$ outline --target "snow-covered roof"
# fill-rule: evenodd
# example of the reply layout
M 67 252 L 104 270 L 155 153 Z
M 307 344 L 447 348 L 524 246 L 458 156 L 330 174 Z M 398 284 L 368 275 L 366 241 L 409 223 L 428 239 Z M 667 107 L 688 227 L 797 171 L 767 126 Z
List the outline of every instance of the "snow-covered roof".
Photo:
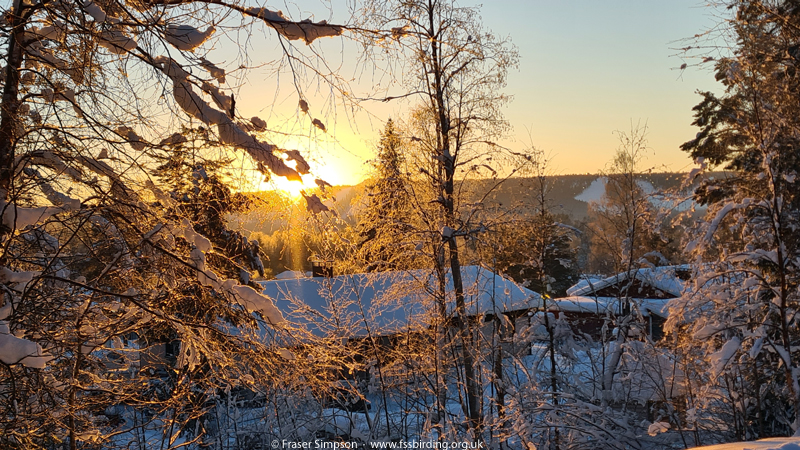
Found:
M 754 441 L 729 443 L 698 447 L 695 447 L 689 450 L 800 450 L 800 437 L 778 437 L 776 438 L 771 438 Z
M 573 312 L 603 314 L 607 312 L 618 312 L 619 306 L 619 299 L 616 297 L 599 297 L 571 296 L 562 298 L 550 299 L 547 302 L 547 309 L 551 311 Z M 631 299 L 639 308 L 643 316 L 649 316 L 650 313 L 663 317 L 668 316 L 668 310 L 667 306 L 670 299 Z
M 567 290 L 567 295 L 579 295 L 574 292 L 583 292 L 584 289 L 589 288 L 602 282 L 606 277 L 601 276 L 597 275 L 582 275 L 580 280 L 574 285 Z
M 312 276 L 310 272 L 297 271 L 291 270 L 287 270 L 275 275 L 275 279 L 279 280 L 286 279 L 295 279 L 308 277 Z
M 288 321 L 306 328 L 315 335 L 340 334 L 344 333 L 357 336 L 367 335 L 367 329 L 378 334 L 397 332 L 404 329 L 426 327 L 437 304 L 434 300 L 437 282 L 435 275 L 426 270 L 413 270 L 344 275 L 329 278 L 320 277 L 262 281 L 263 293 L 271 298 Z M 480 266 L 464 266 L 462 272 L 467 314 L 474 315 L 522 309 L 539 305 L 541 296 Z M 451 275 L 447 273 L 447 313 L 453 313 L 455 303 Z
M 690 266 L 686 265 L 680 266 L 667 266 L 652 268 L 642 268 L 633 270 L 630 272 L 623 272 L 600 280 L 589 278 L 585 278 L 567 290 L 568 296 L 589 296 L 598 291 L 607 287 L 619 284 L 621 286 L 630 279 L 631 276 L 645 284 L 649 285 L 666 293 L 675 297 L 681 296 L 686 287 L 683 281 L 678 277 L 676 272 L 681 271 L 690 270 Z M 630 297 L 636 297 L 636 293 L 631 293 Z

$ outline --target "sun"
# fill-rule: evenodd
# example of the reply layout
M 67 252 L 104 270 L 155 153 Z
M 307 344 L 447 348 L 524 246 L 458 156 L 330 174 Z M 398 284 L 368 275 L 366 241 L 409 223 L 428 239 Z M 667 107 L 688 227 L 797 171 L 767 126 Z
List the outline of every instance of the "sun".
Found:
M 301 176 L 302 181 L 291 181 L 283 177 L 273 175 L 269 181 L 262 181 L 259 190 L 268 191 L 278 191 L 283 193 L 293 200 L 300 199 L 302 191 L 308 191 L 317 187 L 314 176 L 309 174 Z
M 328 158 L 324 164 L 320 164 L 316 161 L 310 161 L 311 169 L 311 173 L 301 175 L 302 181 L 291 181 L 283 177 L 275 175 L 271 176 L 269 181 L 261 181 L 257 189 L 263 191 L 276 191 L 281 193 L 295 201 L 301 198 L 303 190 L 307 193 L 320 188 L 316 180 L 322 180 L 327 184 L 335 186 L 350 182 L 355 185 L 357 181 L 351 182 L 348 175 L 354 171 L 346 169 L 346 163 L 344 164 L 336 158 Z M 287 165 L 294 168 L 294 161 L 287 161 Z M 356 165 L 351 163 L 352 166 Z

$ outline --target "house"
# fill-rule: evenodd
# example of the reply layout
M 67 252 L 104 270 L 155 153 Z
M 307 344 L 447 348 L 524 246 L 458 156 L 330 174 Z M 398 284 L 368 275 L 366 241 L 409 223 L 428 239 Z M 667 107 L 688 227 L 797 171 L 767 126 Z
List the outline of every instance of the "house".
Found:
M 670 300 L 681 296 L 687 288 L 686 283 L 691 275 L 691 267 L 686 265 L 636 269 L 600 279 L 586 276 L 578 283 L 567 290 L 568 297 L 549 300 L 548 310 L 564 314 L 577 330 L 592 336 L 598 336 L 608 315 L 626 315 L 636 310 L 645 320 L 648 334 L 658 341 L 663 335 L 663 326 L 667 317 L 667 305 Z
M 345 338 L 362 337 L 373 335 L 389 335 L 410 330 L 421 330 L 430 326 L 430 319 L 443 302 L 448 317 L 455 317 L 455 303 L 451 274 L 447 273 L 447 298 L 442 302 L 437 302 L 438 282 L 430 270 L 410 270 L 352 274 L 329 277 L 321 276 L 288 278 L 261 282 L 263 293 L 273 299 L 276 306 L 290 323 L 301 327 L 316 337 L 336 336 Z M 464 266 L 462 272 L 467 316 L 475 317 L 496 314 L 538 306 L 539 295 L 485 268 L 478 266 Z
M 383 357 L 392 349 L 407 345 L 412 341 L 423 346 L 430 345 L 433 338 L 428 331 L 434 320 L 441 319 L 443 307 L 448 328 L 454 336 L 456 316 L 453 283 L 449 271 L 446 277 L 446 298 L 441 298 L 439 280 L 431 270 L 410 270 L 352 274 L 335 276 L 319 276 L 278 279 L 262 282 L 263 293 L 271 298 L 288 322 L 287 328 L 295 339 L 294 345 L 328 338 L 344 343 L 357 355 L 355 365 L 363 365 L 365 353 L 375 358 L 375 342 L 380 348 L 382 354 L 377 356 L 387 368 L 393 362 Z M 464 266 L 462 272 L 466 311 L 470 321 L 481 324 L 480 331 L 485 332 L 487 320 L 499 315 L 539 307 L 541 296 L 486 268 L 478 266 Z M 341 375 L 367 378 L 366 373 Z M 397 373 L 398 378 L 403 378 L 403 373 Z

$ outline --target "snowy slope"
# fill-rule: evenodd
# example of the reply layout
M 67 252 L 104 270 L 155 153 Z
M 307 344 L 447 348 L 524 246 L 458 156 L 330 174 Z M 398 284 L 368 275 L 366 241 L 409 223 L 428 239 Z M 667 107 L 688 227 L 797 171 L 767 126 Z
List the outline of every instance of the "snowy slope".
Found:
M 800 437 L 790 437 L 786 438 L 770 438 L 756 441 L 740 442 L 697 447 L 688 450 L 800 450 Z

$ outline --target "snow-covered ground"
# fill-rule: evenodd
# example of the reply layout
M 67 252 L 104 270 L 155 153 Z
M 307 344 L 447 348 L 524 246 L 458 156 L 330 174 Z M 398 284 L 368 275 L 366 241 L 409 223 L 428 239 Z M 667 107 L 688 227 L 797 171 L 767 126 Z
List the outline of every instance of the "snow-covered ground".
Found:
M 786 438 L 770 438 L 756 441 L 740 442 L 697 447 L 689 450 L 800 450 L 800 437 L 790 437 Z

